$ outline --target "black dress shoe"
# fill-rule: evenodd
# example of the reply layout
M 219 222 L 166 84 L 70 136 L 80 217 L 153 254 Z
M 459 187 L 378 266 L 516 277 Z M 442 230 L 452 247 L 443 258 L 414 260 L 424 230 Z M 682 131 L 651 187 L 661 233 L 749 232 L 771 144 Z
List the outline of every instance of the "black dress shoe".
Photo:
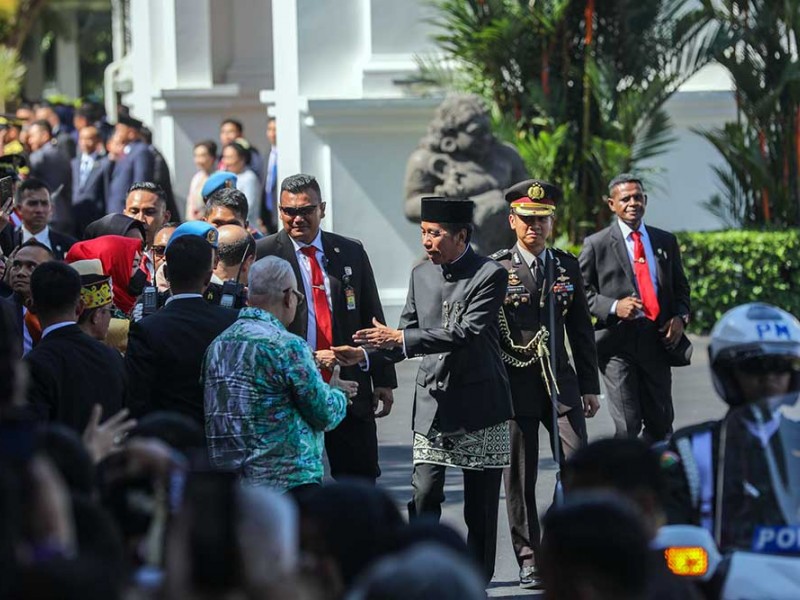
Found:
M 542 589 L 543 587 L 542 581 L 535 566 L 531 565 L 521 567 L 519 573 L 520 587 L 523 589 Z

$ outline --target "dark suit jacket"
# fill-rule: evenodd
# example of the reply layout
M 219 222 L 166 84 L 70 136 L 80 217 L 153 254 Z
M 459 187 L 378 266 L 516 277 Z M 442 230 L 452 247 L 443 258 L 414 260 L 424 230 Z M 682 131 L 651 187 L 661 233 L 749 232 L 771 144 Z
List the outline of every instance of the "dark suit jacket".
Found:
M 106 201 L 109 188 L 112 169 L 114 165 L 106 156 L 99 157 L 95 160 L 84 184 L 80 186 L 80 167 L 81 155 L 71 161 L 73 189 L 72 194 L 73 212 L 76 232 L 81 238 L 86 225 L 106 215 Z
M 76 156 L 77 150 L 77 144 L 71 133 L 63 129 L 60 129 L 56 132 L 54 134 L 59 150 L 70 160 Z
M 129 380 L 128 405 L 135 417 L 158 410 L 176 411 L 189 416 L 204 427 L 204 411 L 203 388 L 200 382 L 203 357 L 207 348 L 213 340 L 236 320 L 239 312 L 209 304 L 201 298 L 174 300 L 152 315 L 130 325 L 125 361 Z
M 66 254 L 71 247 L 77 240 L 70 236 L 54 231 L 51 227 L 49 234 L 52 251 L 56 260 L 63 261 Z M 9 224 L 0 233 L 0 247 L 2 247 L 3 253 L 9 256 L 18 246 L 22 244 L 22 233 L 21 229 L 13 230 L 13 224 Z
M 153 182 L 161 186 L 165 193 L 166 203 L 166 207 L 170 212 L 170 221 L 175 222 L 180 222 L 180 213 L 176 204 L 173 191 L 170 172 L 168 164 L 164 157 L 156 147 L 151 145 L 150 150 L 153 156 L 154 161 L 153 166 Z
M 123 407 L 125 393 L 126 377 L 122 358 L 117 351 L 85 334 L 77 325 L 69 325 L 49 333 L 22 359 L 28 364 L 30 371 L 28 398 L 37 413 L 45 419 L 60 422 L 82 432 L 88 422 L 93 404 L 102 404 L 104 418 L 111 416 Z
M 325 267 L 329 278 L 331 293 L 334 345 L 352 345 L 352 336 L 357 330 L 373 326 L 372 319 L 377 318 L 381 323 L 385 321 L 373 272 L 365 250 L 359 241 L 323 231 L 322 243 L 327 263 Z M 394 366 L 386 363 L 373 366 L 367 374 L 358 367 L 342 367 L 341 376 L 344 380 L 359 381 L 358 393 L 349 409 L 350 413 L 363 419 L 375 418 L 372 406 L 372 386 L 395 388 L 397 384 Z M 302 288 L 302 276 L 292 241 L 286 232 L 282 231 L 257 241 L 257 258 L 272 255 L 285 259 L 292 265 L 299 287 Z M 289 326 L 289 331 L 305 339 L 308 327 L 308 312 L 307 304 L 298 309 L 295 319 Z M 345 289 L 349 284 L 355 293 L 355 310 L 348 310 Z M 348 266 L 353 273 L 348 276 L 344 271 Z
M 636 331 L 636 323 L 622 320 L 609 312 L 614 301 L 638 293 L 632 264 L 618 223 L 614 222 L 608 227 L 586 238 L 579 256 L 579 260 L 591 313 L 596 319 L 595 325 L 598 356 L 602 358 L 614 355 Z M 660 313 L 656 324 L 660 327 L 668 320 L 675 316 L 690 314 L 690 288 L 682 267 L 679 247 L 675 236 L 667 231 L 645 225 L 657 263 L 657 282 Z M 661 347 L 652 349 L 666 356 Z
M 154 156 L 148 145 L 141 141 L 137 141 L 130 144 L 128 153 L 116 161 L 111 175 L 106 209 L 108 213 L 122 213 L 125 207 L 125 201 L 129 187 L 135 182 L 148 181 L 153 181 L 154 167 Z
M 14 354 L 17 358 L 21 358 L 23 350 L 23 335 L 24 317 L 21 305 L 20 305 L 17 300 L 15 295 L 5 298 L 0 298 L 0 308 L 8 324 L 11 328 L 10 332 L 13 336 L 13 340 Z
M 563 406 L 561 413 L 570 408 L 580 408 L 582 394 L 600 394 L 594 333 L 578 261 L 574 256 L 557 249 L 549 250 L 545 270 L 545 292 L 538 287 L 533 273 L 516 246 L 510 250 L 498 252 L 491 257 L 499 261 L 508 273 L 507 290 L 502 312 L 508 327 L 505 332 L 501 326 L 501 346 L 506 357 L 526 363 L 530 362 L 531 356 L 517 349 L 528 345 L 543 325 L 549 331 L 551 305 L 555 308 L 556 377 L 559 390 L 558 402 Z M 538 361 L 523 367 L 508 364 L 508 358 L 506 363 L 516 416 L 541 417 L 545 414 L 543 409 L 551 402 Z M 569 339 L 575 367 L 571 364 L 565 343 L 565 332 Z
M 67 233 L 71 232 L 72 224 L 71 204 L 72 184 L 72 176 L 69 157 L 53 143 L 49 143 L 30 155 L 30 175 L 43 181 L 51 192 L 51 200 L 53 207 L 53 213 L 52 224 L 54 228 Z
M 97 157 L 83 186 L 80 185 L 80 155 L 71 161 L 73 191 L 72 195 L 73 205 L 78 205 L 84 202 L 89 202 L 95 205 L 104 216 L 105 212 L 107 190 L 110 180 L 112 162 L 105 156 Z
M 509 383 L 500 352 L 498 320 L 497 315 L 505 297 L 507 274 L 499 264 L 469 249 L 457 262 L 439 267 L 428 260 L 412 269 L 407 300 L 400 319 L 399 328 L 404 330 L 406 357 L 423 357 L 416 379 L 413 421 L 413 430 L 427 435 L 435 417 L 441 432 L 474 431 L 509 420 L 513 414 Z M 370 361 L 403 360 L 402 351 L 386 352 L 375 351 L 369 353 Z

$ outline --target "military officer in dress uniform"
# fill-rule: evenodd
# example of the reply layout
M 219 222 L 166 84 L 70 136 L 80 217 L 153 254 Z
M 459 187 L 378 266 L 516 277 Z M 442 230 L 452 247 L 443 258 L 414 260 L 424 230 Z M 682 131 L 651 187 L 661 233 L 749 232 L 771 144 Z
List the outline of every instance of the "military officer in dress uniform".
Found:
M 552 231 L 555 209 L 562 195 L 558 187 L 542 181 L 528 179 L 506 190 L 505 197 L 510 206 L 509 223 L 517 238 L 516 246 L 491 255 L 506 269 L 508 281 L 504 303 L 500 310 L 501 354 L 508 373 L 515 415 L 511 423 L 511 466 L 504 471 L 507 506 L 513 546 L 520 568 L 520 585 L 524 588 L 540 587 L 537 564 L 540 541 L 540 529 L 535 497 L 539 448 L 539 423 L 545 424 L 554 445 L 552 406 L 555 399 L 562 456 L 571 454 L 587 441 L 585 417 L 593 417 L 599 407 L 599 384 L 594 334 L 578 261 L 573 255 L 555 248 L 546 249 L 546 242 Z M 555 335 L 555 365 L 556 399 L 550 398 L 550 383 L 553 377 L 549 357 L 549 335 Z M 571 364 L 565 345 L 565 330 L 570 342 L 575 368 Z M 550 310 L 555 310 L 555 331 L 550 331 Z

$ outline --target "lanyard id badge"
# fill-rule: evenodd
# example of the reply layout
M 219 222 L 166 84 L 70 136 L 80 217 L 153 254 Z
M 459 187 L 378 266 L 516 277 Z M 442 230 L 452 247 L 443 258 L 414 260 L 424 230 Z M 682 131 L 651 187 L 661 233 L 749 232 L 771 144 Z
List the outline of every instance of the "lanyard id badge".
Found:
M 356 303 L 355 292 L 352 286 L 347 286 L 344 290 L 346 301 L 347 310 L 352 311 L 356 310 Z
M 350 285 L 350 279 L 352 275 L 352 268 L 347 265 L 344 269 L 343 283 L 345 284 L 344 292 L 346 301 L 346 306 L 348 311 L 352 311 L 356 310 L 356 304 L 355 291 L 352 285 Z

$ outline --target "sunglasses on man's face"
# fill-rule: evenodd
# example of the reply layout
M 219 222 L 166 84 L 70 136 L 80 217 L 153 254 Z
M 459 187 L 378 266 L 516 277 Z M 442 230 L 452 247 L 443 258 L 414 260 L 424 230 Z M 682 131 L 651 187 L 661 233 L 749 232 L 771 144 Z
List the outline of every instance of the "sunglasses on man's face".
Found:
M 300 217 L 308 217 L 312 215 L 320 205 L 318 204 L 299 207 L 288 207 L 280 206 L 280 210 L 286 215 L 291 218 Z
M 154 255 L 159 257 L 163 257 L 165 253 L 166 246 L 160 245 L 151 246 Z

